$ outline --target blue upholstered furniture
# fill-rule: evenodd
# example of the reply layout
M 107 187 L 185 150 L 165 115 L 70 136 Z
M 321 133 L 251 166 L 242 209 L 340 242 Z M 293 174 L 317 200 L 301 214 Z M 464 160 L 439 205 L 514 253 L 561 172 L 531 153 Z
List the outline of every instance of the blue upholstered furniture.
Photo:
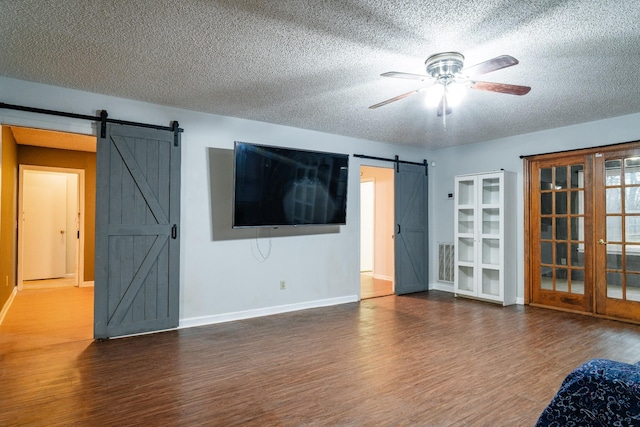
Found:
M 550 426 L 558 427 L 585 426 L 640 426 L 640 362 L 634 365 L 603 359 L 593 359 L 581 365 L 566 377 L 557 393 L 548 406 L 542 413 L 536 425 L 537 427 Z

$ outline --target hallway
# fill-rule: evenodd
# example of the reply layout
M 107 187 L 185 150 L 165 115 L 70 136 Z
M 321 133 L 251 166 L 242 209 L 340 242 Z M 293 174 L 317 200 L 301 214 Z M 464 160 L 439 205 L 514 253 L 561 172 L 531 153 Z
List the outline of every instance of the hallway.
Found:
M 85 340 L 89 343 L 93 338 L 93 287 L 81 287 L 65 286 L 34 289 L 24 289 L 16 294 L 15 298 L 0 327 L 0 357 L 10 352 L 26 351 L 52 345 L 61 344 Z

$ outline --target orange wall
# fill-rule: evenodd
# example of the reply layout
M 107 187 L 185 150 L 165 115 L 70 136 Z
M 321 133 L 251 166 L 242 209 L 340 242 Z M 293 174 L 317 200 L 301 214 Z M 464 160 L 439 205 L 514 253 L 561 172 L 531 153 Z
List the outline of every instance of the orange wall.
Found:
M 80 278 L 81 281 L 94 281 L 94 275 L 95 220 L 95 199 L 96 177 L 96 154 L 91 152 L 65 150 L 19 145 L 18 148 L 18 164 L 41 166 L 81 169 L 85 170 L 85 204 L 84 208 L 85 212 L 84 225 L 85 234 L 84 263 L 84 278 Z
M 0 201 L 0 309 L 10 296 L 16 283 L 17 225 L 17 146 L 11 130 L 7 127 L 2 127 L 1 143 L 2 155 L 1 180 Z
M 383 278 L 394 280 L 395 275 L 394 256 L 394 243 L 393 239 L 394 231 L 394 170 L 389 168 L 361 166 L 361 181 L 374 180 L 374 197 L 375 201 L 374 224 L 374 269 L 373 273 L 375 277 Z

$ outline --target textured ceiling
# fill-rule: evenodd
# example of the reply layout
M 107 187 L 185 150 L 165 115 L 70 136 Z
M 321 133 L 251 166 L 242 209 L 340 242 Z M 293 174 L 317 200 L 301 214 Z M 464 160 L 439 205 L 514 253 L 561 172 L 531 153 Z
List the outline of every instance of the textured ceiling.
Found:
M 468 143 L 640 112 L 640 8 L 637 1 L 610 0 L 538 1 L 489 0 L 409 1 L 369 0 L 316 1 L 182 0 L 89 1 L 85 0 L 0 0 L 0 75 L 176 107 L 280 124 L 379 141 L 436 148 Z M 483 80 L 532 86 L 531 92 L 523 97 L 471 90 L 463 104 L 447 117 L 446 131 L 434 110 L 424 106 L 421 94 L 370 111 L 368 106 L 420 87 L 422 82 L 379 77 L 389 70 L 423 74 L 426 57 L 445 50 L 464 53 L 467 66 L 507 53 L 517 58 L 521 64 L 482 76 Z

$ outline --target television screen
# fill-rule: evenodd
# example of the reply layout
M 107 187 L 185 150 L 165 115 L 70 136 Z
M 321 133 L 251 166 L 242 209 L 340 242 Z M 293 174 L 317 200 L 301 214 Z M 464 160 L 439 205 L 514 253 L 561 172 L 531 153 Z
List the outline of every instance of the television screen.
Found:
M 337 225 L 346 224 L 346 201 L 348 170 L 348 155 L 277 147 L 235 141 L 234 151 L 234 182 L 233 227 L 269 227 L 330 224 Z

